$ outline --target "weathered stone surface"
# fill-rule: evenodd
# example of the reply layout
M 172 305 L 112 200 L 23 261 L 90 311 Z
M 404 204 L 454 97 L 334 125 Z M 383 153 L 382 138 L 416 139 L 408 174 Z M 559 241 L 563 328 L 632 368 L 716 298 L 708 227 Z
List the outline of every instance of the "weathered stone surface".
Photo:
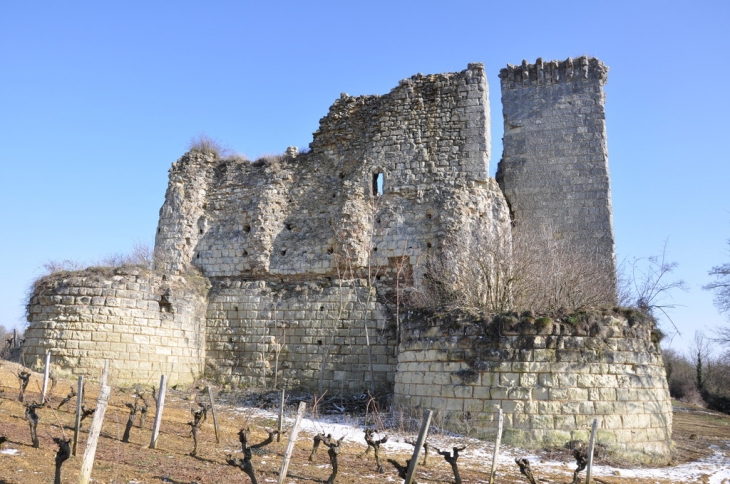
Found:
M 452 372 L 459 380 L 457 386 L 429 384 L 437 379 L 443 379 L 443 372 L 435 373 L 427 359 L 415 367 L 399 366 L 395 380 L 395 403 L 423 409 L 436 397 L 444 400 L 446 409 L 457 409 L 444 419 L 452 422 L 455 430 L 464 416 L 463 408 L 472 408 L 489 399 L 490 406 L 484 405 L 482 412 L 494 415 L 500 407 L 505 415 L 505 441 L 521 445 L 539 446 L 564 444 L 566 435 L 585 435 L 595 417 L 599 422 L 599 441 L 616 452 L 629 454 L 628 458 L 648 462 L 667 462 L 672 454 L 671 430 L 672 410 L 659 346 L 650 340 L 654 322 L 649 317 L 640 322 L 626 320 L 617 312 L 604 312 L 598 324 L 618 328 L 635 344 L 619 349 L 611 345 L 610 339 L 580 334 L 579 326 L 565 325 L 555 338 L 560 346 L 567 340 L 577 347 L 591 346 L 622 360 L 624 353 L 635 353 L 631 348 L 638 347 L 653 357 L 654 363 L 643 366 L 640 375 L 632 365 L 615 364 L 607 365 L 595 364 L 596 372 L 586 372 L 590 365 L 556 362 L 536 369 L 528 353 L 513 352 L 509 367 L 505 367 L 499 352 L 491 351 L 505 342 L 496 332 L 498 321 L 461 314 L 412 314 L 404 328 L 405 332 L 399 348 L 399 360 L 409 360 L 415 352 L 421 357 L 425 354 L 458 370 Z M 455 345 L 453 336 L 468 334 L 468 343 L 474 350 L 469 358 L 461 358 L 466 354 L 450 351 Z M 480 416 L 472 428 L 476 434 L 487 437 L 494 431 L 494 418 L 484 418 Z M 425 333 L 431 345 L 440 344 L 439 355 L 421 350 Z M 464 348 L 467 342 L 461 336 L 458 347 Z M 627 388 L 626 378 L 630 378 L 632 391 Z
M 508 243 L 547 230 L 573 254 L 592 254 L 610 294 L 615 286 L 613 243 L 602 87 L 608 70 L 598 59 L 580 59 L 509 67 L 500 73 L 505 124 L 504 153 L 496 181 L 489 178 L 489 91 L 482 64 L 470 64 L 464 72 L 410 77 L 384 96 L 342 96 L 330 107 L 306 153 L 290 147 L 284 155 L 251 162 L 194 150 L 173 163 L 155 240 L 155 270 L 124 269 L 55 274 L 39 281 L 29 306 L 26 361 L 40 360 L 49 348 L 57 365 L 76 374 L 99 375 L 105 357 L 111 359 L 111 378 L 116 384 L 145 382 L 166 373 L 171 382 L 190 381 L 202 374 L 233 385 L 264 386 L 274 384 L 333 392 L 392 391 L 398 404 L 443 409 L 448 424 L 460 430 L 468 426 L 483 436 L 492 436 L 497 408 L 505 410 L 505 440 L 516 444 L 559 445 L 572 438 L 585 438 L 593 418 L 600 419 L 599 441 L 619 451 L 639 453 L 641 460 L 667 461 L 670 452 L 671 412 L 661 356 L 648 322 L 630 323 L 620 314 L 602 314 L 600 324 L 564 320 L 554 314 L 537 326 L 532 319 L 487 334 L 473 317 L 468 324 L 452 313 L 439 320 L 414 321 L 411 311 L 404 315 L 403 289 L 421 289 L 427 261 L 452 241 L 473 237 L 476 229 L 504 235 Z
M 615 285 L 615 262 L 604 104 L 608 68 L 597 58 L 580 57 L 574 60 L 544 62 L 539 58 L 534 65 L 523 61 L 521 66 L 509 66 L 500 73 L 504 121 L 503 156 L 498 168 L 497 179 L 509 203 L 514 221 L 514 235 L 532 242 L 548 232 L 569 253 L 582 254 L 588 264 L 599 267 L 605 281 Z

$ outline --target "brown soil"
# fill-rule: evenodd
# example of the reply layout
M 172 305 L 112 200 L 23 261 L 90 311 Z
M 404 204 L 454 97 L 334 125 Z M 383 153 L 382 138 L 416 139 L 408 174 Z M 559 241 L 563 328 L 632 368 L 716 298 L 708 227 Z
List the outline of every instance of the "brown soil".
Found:
M 145 428 L 133 427 L 129 444 L 121 441 L 129 411 L 123 404 L 133 402 L 132 390 L 114 388 L 104 422 L 92 474 L 92 483 L 172 483 L 179 484 L 250 483 L 249 479 L 237 468 L 225 464 L 226 454 L 242 457 L 236 432 L 247 423 L 252 427 L 251 442 L 256 443 L 267 437 L 263 427 L 275 427 L 272 419 L 254 419 L 228 405 L 216 407 L 222 443 L 216 444 L 211 415 L 202 428 L 198 456 L 189 456 L 193 443 L 187 422 L 191 421 L 190 408 L 194 400 L 207 401 L 201 389 L 192 387 L 188 389 L 168 389 L 163 422 L 157 449 L 148 449 L 154 417 L 154 406 L 151 401 Z M 52 437 L 73 437 L 75 398 L 59 411 L 43 408 L 38 410 L 41 419 L 38 428 L 40 449 L 31 448 L 29 427 L 24 415 L 24 406 L 17 400 L 18 388 L 16 375 L 20 366 L 0 361 L 0 435 L 8 438 L 2 449 L 18 449 L 15 455 L 0 453 L 0 484 L 43 484 L 53 482 L 56 447 Z M 674 415 L 674 434 L 677 463 L 689 462 L 712 454 L 711 445 L 730 453 L 730 416 L 682 405 Z M 391 464 L 384 462 L 385 474 L 377 474 L 373 456 L 359 457 L 367 446 L 363 443 L 345 442 L 339 458 L 340 472 L 336 482 L 357 484 L 389 482 L 401 482 Z M 299 484 L 325 482 L 331 471 L 326 449 L 321 447 L 314 463 L 307 462 L 312 443 L 311 434 L 301 433 L 285 482 Z M 279 443 L 275 442 L 253 456 L 259 482 L 277 482 L 279 469 L 288 439 L 287 434 Z M 451 468 L 440 456 L 430 455 L 428 467 L 419 468 L 417 481 L 421 483 L 453 483 Z M 487 483 L 491 457 L 483 462 L 468 458 L 468 448 L 459 462 L 463 483 Z M 84 422 L 76 457 L 71 457 L 63 466 L 63 483 L 77 482 L 91 418 Z M 566 462 L 565 468 L 541 473 L 540 462 L 532 464 L 541 482 L 571 482 L 574 462 Z M 499 470 L 497 482 L 527 482 L 519 473 L 516 466 L 503 467 Z M 54 409 L 76 381 L 60 380 L 50 397 Z M 600 478 L 595 482 L 614 483 L 666 483 L 669 479 Z M 34 373 L 26 394 L 26 402 L 39 399 L 42 375 Z M 87 384 L 86 407 L 94 407 L 98 394 L 98 383 Z M 384 452 L 386 458 L 393 458 L 404 464 L 409 455 Z M 671 468 L 667 468 L 667 478 L 671 477 Z

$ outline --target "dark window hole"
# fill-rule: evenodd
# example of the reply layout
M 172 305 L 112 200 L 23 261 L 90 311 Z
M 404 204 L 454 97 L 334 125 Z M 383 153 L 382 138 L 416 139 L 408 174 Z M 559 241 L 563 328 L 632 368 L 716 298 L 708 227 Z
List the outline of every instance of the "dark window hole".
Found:
M 318 340 L 318 345 L 322 345 L 323 344 L 322 340 Z
M 203 234 L 203 229 L 201 229 L 203 228 L 199 229 L 199 234 Z
M 334 248 L 333 247 L 329 247 L 327 250 L 328 255 L 329 254 L 333 254 L 334 250 Z
M 163 312 L 167 313 L 171 313 L 173 312 L 171 303 L 165 295 L 161 295 L 159 303 L 160 311 Z
M 285 224 L 286 229 L 290 231 L 292 230 L 292 224 L 286 223 L 288 224 Z
M 374 196 L 381 196 L 384 192 L 384 175 L 381 171 L 373 174 L 372 183 L 372 192 Z
M 247 233 L 249 233 L 251 230 L 251 226 L 248 224 L 247 223 L 244 227 L 244 231 Z
M 282 256 L 285 256 L 287 252 L 286 250 L 282 250 L 281 253 Z

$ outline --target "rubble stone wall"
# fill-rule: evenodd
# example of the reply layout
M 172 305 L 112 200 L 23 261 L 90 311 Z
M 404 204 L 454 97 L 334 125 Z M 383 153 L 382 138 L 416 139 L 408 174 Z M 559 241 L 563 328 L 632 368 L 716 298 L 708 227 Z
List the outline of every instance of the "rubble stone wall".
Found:
M 253 163 L 237 158 L 223 160 L 193 151 L 173 164 L 164 205 L 161 210 L 155 249 L 158 270 L 175 272 L 193 263 L 208 277 L 316 276 L 329 275 L 345 279 L 366 268 L 390 266 L 393 258 L 405 258 L 415 269 L 419 256 L 436 253 L 445 237 L 457 234 L 467 221 L 485 215 L 484 222 L 496 230 L 509 231 L 507 204 L 494 180 L 489 180 L 489 110 L 486 78 L 482 64 L 471 64 L 465 72 L 414 77 L 402 81 L 390 93 L 380 96 L 341 96 L 322 119 L 307 154 L 289 150 L 288 155 L 263 159 Z M 382 194 L 375 179 L 382 175 Z
M 29 327 L 26 332 L 25 354 L 26 364 L 41 367 L 46 349 L 51 351 L 54 370 L 96 378 L 100 378 L 105 358 L 110 360 L 109 381 L 119 384 L 154 382 L 164 373 L 171 383 L 192 381 L 202 375 L 205 350 L 205 282 L 179 276 L 161 275 L 148 270 L 135 268 L 103 269 L 54 274 L 38 281 L 29 308 Z
M 534 446 L 561 446 L 571 440 L 588 440 L 593 419 L 598 419 L 597 441 L 616 453 L 644 462 L 667 463 L 672 451 L 671 432 L 672 410 L 662 357 L 653 322 L 634 313 L 606 311 L 602 314 L 576 314 L 553 318 L 502 316 L 491 319 L 469 314 L 421 315 L 411 317 L 400 345 L 395 383 L 395 403 L 417 408 L 446 409 L 451 428 L 463 431 L 467 423 L 479 436 L 492 438 L 496 432 L 497 410 L 501 408 L 504 414 L 504 440 L 512 444 Z

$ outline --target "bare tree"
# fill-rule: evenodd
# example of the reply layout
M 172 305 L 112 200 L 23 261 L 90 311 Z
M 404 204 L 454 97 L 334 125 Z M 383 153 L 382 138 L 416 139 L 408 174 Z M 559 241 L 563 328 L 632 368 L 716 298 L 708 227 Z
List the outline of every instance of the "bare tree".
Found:
M 709 275 L 715 277 L 714 281 L 702 287 L 704 289 L 714 292 L 715 297 L 714 302 L 716 306 L 721 313 L 726 313 L 730 314 L 730 263 L 726 263 L 714 267 L 709 271 Z M 730 326 L 718 328 L 716 340 L 725 345 L 730 345 Z M 730 246 L 730 239 L 728 243 Z
M 686 291 L 688 286 L 682 279 L 674 279 L 672 275 L 679 264 L 667 260 L 668 240 L 665 239 L 661 255 L 633 259 L 630 263 L 624 262 L 621 267 L 620 286 L 619 293 L 621 297 L 619 303 L 624 306 L 633 306 L 659 319 L 662 316 L 666 317 L 679 334 L 679 331 L 668 313 L 677 306 L 672 300 L 677 290 Z

